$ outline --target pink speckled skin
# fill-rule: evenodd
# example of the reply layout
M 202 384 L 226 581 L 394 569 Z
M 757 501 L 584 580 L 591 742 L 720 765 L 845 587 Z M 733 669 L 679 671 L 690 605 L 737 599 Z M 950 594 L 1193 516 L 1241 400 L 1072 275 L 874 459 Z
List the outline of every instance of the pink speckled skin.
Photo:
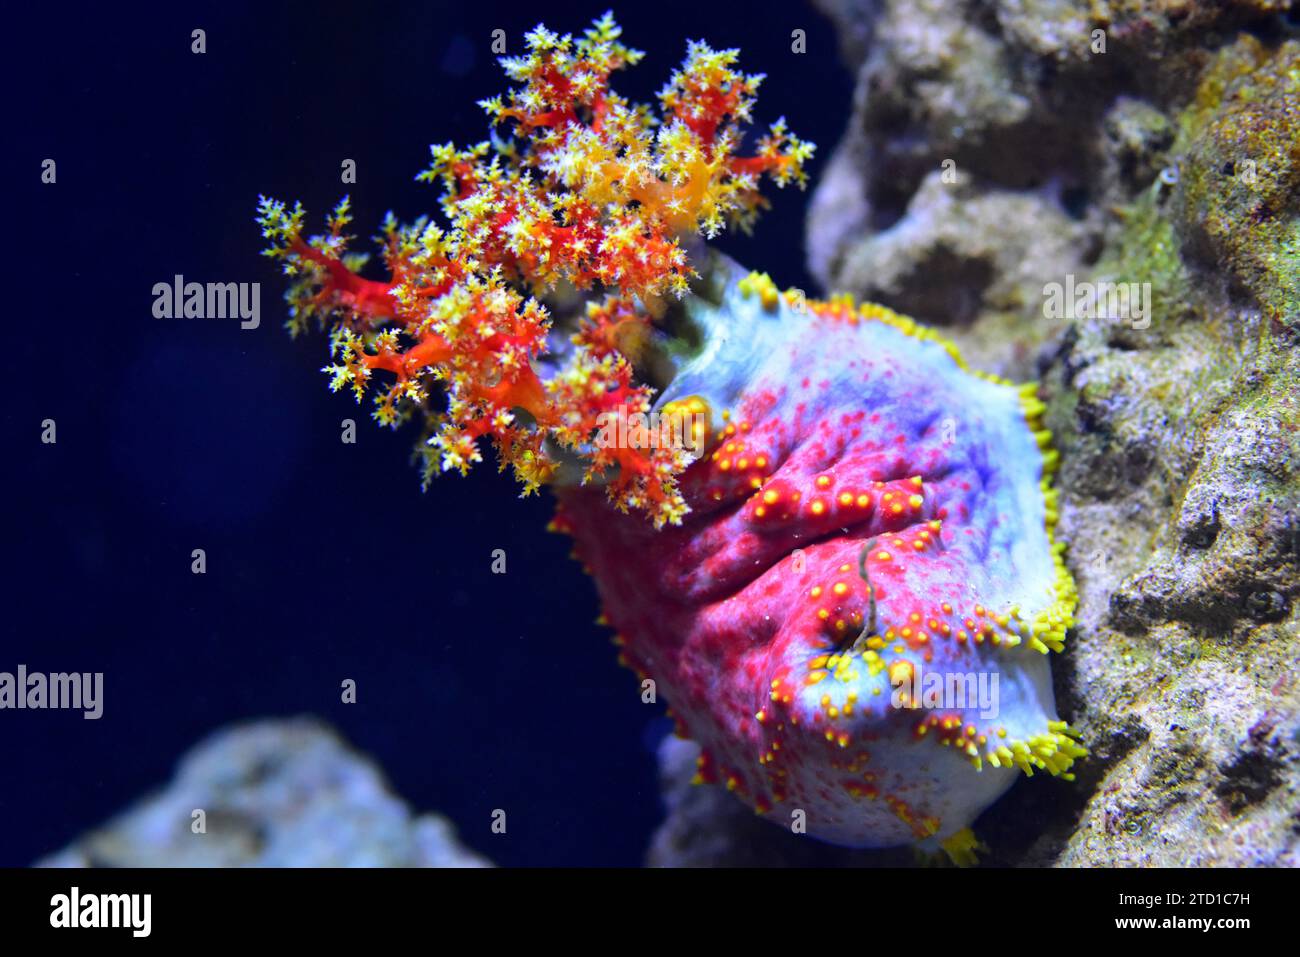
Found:
M 972 754 L 1042 732 L 1055 716 L 1047 658 L 1016 639 L 1031 633 L 1024 621 L 996 617 L 1014 607 L 1027 619 L 1053 601 L 1051 542 L 1044 526 L 1042 459 L 1013 387 L 965 373 L 942 346 L 874 320 L 759 306 L 731 285 L 718 306 L 695 306 L 709 346 L 683 366 L 658 403 L 701 394 L 717 415 L 717 436 L 681 483 L 691 511 L 681 526 L 655 531 L 642 516 L 614 511 L 597 487 L 560 489 L 556 526 L 574 536 L 577 556 L 591 570 L 628 664 L 655 683 L 679 720 L 679 731 L 703 745 L 702 779 L 724 784 L 780 825 L 805 821 L 809 834 L 851 846 L 885 846 L 951 836 L 1006 790 L 1017 775 L 1005 767 L 973 767 Z M 1001 704 L 995 717 L 975 706 L 924 712 L 891 706 L 890 674 L 900 667 L 998 675 Z

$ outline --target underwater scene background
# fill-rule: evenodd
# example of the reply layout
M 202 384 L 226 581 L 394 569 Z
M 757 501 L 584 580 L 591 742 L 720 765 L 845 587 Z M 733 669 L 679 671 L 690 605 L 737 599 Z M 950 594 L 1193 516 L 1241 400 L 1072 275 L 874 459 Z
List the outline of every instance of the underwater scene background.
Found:
M 1284 0 L 817 0 L 816 3 L 655 2 L 614 7 L 622 38 L 592 40 L 573 57 L 538 26 L 581 37 L 608 4 L 447 3 L 138 4 L 122 9 L 22 10 L 5 34 L 11 122 L 4 171 L 15 203 L 6 446 L 5 623 L 0 625 L 0 864 L 900 865 L 945 860 L 995 866 L 1295 865 L 1300 863 L 1300 20 Z M 483 462 L 424 490 L 411 454 L 418 428 L 380 429 L 346 389 L 373 371 L 454 395 L 441 466 L 457 466 L 457 441 L 482 437 Z M 406 223 L 453 208 L 477 237 L 420 235 L 391 256 L 399 306 L 306 240 L 349 195 L 355 251 L 371 251 L 387 212 Z M 480 315 L 501 318 L 519 277 L 598 279 L 628 299 L 605 303 L 580 325 L 581 299 L 556 292 L 554 357 L 520 359 Z M 602 401 L 652 383 L 669 424 L 694 415 L 703 455 L 647 449 L 621 431 L 617 452 L 584 435 Z M 497 57 L 540 57 L 506 69 L 529 74 L 530 94 L 495 110 L 533 171 L 499 180 L 477 157 L 434 153 L 435 183 L 416 182 L 435 144 L 471 146 L 488 138 L 484 101 L 520 85 L 507 79 Z M 654 103 L 667 82 L 673 132 L 633 159 L 646 132 L 607 102 L 584 101 L 621 42 L 646 53 L 611 83 L 628 101 Z M 256 313 L 222 319 L 180 318 L 185 282 L 256 287 Z M 958 669 L 993 681 L 992 722 L 966 699 L 930 701 L 920 672 Z M 437 327 L 404 328 L 405 359 L 379 328 L 418 313 L 419 295 L 450 302 Z M 54 674 L 85 675 L 95 707 L 51 707 Z M 282 326 L 292 308 L 321 308 L 337 336 L 289 336 Z M 582 463 L 619 466 L 603 489 L 574 488 Z M 738 71 L 763 75 L 751 118 L 751 83 L 712 51 L 739 48 Z M 680 301 L 676 240 L 700 275 Z M 310 281 L 286 303 L 282 265 Z M 549 486 L 521 499 L 517 477 Z

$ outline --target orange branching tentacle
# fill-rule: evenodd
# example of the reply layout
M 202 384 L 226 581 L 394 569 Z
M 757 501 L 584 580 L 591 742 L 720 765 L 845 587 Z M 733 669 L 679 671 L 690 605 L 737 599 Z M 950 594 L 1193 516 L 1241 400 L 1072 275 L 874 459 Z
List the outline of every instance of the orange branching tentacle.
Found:
M 692 459 L 683 451 L 648 442 L 632 427 L 621 446 L 596 441 L 601 428 L 650 411 L 654 392 L 632 378 L 664 296 L 685 296 L 694 274 L 679 240 L 696 232 L 711 238 L 728 225 L 747 230 L 764 203 L 758 180 L 804 185 L 803 165 L 814 150 L 776 123 L 751 157 L 736 156 L 761 78 L 734 71 L 737 52 L 690 43 L 685 61 L 660 95 L 661 117 L 616 95 L 609 77 L 643 56 L 619 41 L 621 30 L 607 13 L 578 39 L 539 27 L 526 36 L 526 54 L 500 61 L 515 90 L 482 103 L 494 124 L 508 124 L 513 136 L 467 148 L 433 146 L 433 161 L 418 179 L 441 184 L 445 230 L 425 218 L 403 227 L 389 214 L 379 240 L 388 281 L 362 277 L 366 256 L 348 252 L 351 209 L 346 197 L 328 219 L 325 234 L 304 238 L 302 207 L 262 198 L 258 218 L 272 256 L 294 280 L 288 294 L 290 331 L 300 333 L 316 322 L 331 332 L 331 388 L 350 388 L 360 400 L 379 373 L 392 382 L 376 394 L 375 419 L 393 427 L 420 412 L 428 423 L 421 451 L 427 479 L 438 471 L 465 470 L 481 458 L 478 439 L 489 438 L 503 467 L 512 467 L 529 494 L 556 472 L 558 447 L 586 461 L 588 480 L 604 482 L 615 505 L 647 511 L 657 524 L 679 521 L 687 511 L 676 478 Z M 591 295 L 562 360 L 548 358 L 552 318 L 541 301 L 560 286 Z M 436 385 L 446 396 L 446 411 L 434 411 L 429 393 Z
M 320 304 L 334 303 L 343 304 L 372 320 L 381 320 L 393 317 L 392 303 L 389 297 L 393 287 L 392 283 L 366 279 L 348 269 L 340 259 L 330 257 L 318 250 L 311 247 L 301 240 L 297 240 L 290 247 L 291 253 L 299 258 L 322 266 L 326 271 L 326 278 L 316 298 Z

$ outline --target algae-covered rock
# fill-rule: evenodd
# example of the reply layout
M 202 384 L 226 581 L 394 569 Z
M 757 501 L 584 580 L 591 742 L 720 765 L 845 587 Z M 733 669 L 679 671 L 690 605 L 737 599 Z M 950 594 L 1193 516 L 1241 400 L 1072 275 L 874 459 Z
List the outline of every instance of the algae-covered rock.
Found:
M 1102 754 L 1081 820 L 1057 860 L 1063 864 L 1300 864 L 1297 848 L 1300 712 L 1296 670 L 1300 639 L 1295 606 L 1300 518 L 1300 368 L 1291 333 L 1296 320 L 1295 254 L 1286 245 L 1299 220 L 1295 176 L 1300 117 L 1296 113 L 1297 45 L 1293 40 L 1268 48 L 1252 35 L 1241 35 L 1212 58 L 1189 104 L 1170 116 L 1179 131 L 1171 149 L 1178 171 L 1121 210 L 1099 269 L 1125 269 L 1160 290 L 1150 330 L 1118 334 L 1101 323 L 1077 323 L 1046 379 L 1055 394 L 1049 418 L 1062 449 L 1062 537 L 1069 541 L 1081 596 L 1071 693 L 1099 741 L 1127 739 L 1124 753 Z M 1243 162 L 1251 155 L 1269 174 L 1243 183 Z
M 1183 114 L 1181 173 L 1175 211 L 1189 256 L 1201 257 L 1205 269 L 1220 270 L 1277 317 L 1293 321 L 1300 306 L 1300 41 L 1293 40 L 1272 48 L 1247 35 L 1219 55 L 1200 84 L 1194 104 Z
M 919 184 L 901 221 L 854 244 L 843 260 L 843 270 L 860 278 L 853 290 L 866 299 L 891 302 L 893 308 L 934 325 L 968 327 L 978 315 L 983 320 L 977 335 L 968 330 L 966 357 L 980 367 L 1003 374 L 1024 373 L 1040 345 L 1054 332 L 1046 323 L 1023 324 L 1021 315 L 1041 310 L 1043 279 L 1082 270 L 1091 242 L 1085 227 L 1072 219 L 1050 198 L 1024 190 L 978 190 L 970 173 L 955 171 L 947 181 L 943 171 L 934 171 Z M 1016 350 L 1005 349 L 1009 337 L 1015 337 Z

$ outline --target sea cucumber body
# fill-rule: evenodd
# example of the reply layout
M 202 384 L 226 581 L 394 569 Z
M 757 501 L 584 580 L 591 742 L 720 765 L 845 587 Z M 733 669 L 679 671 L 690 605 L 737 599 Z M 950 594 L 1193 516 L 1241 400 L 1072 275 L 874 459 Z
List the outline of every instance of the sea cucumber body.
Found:
M 638 515 L 617 513 L 594 486 L 560 489 L 556 526 L 574 535 L 577 555 L 593 574 L 626 660 L 668 701 L 683 733 L 702 744 L 701 778 L 724 784 L 780 825 L 801 824 L 816 837 L 851 846 L 886 846 L 948 837 L 965 827 L 1015 781 L 1016 769 L 1065 771 L 1078 752 L 1056 719 L 1046 644 L 1058 648 L 1074 605 L 1073 587 L 1050 535 L 1052 502 L 1027 390 L 964 370 L 952 349 L 886 309 L 813 306 L 759 291 L 734 277 L 716 305 L 694 300 L 689 308 L 704 345 L 680 366 L 655 408 L 698 395 L 716 413 L 713 441 L 681 480 L 691 512 L 681 525 L 656 531 Z M 958 708 L 950 697 L 902 708 L 893 688 L 926 673 L 952 675 L 987 694 Z

